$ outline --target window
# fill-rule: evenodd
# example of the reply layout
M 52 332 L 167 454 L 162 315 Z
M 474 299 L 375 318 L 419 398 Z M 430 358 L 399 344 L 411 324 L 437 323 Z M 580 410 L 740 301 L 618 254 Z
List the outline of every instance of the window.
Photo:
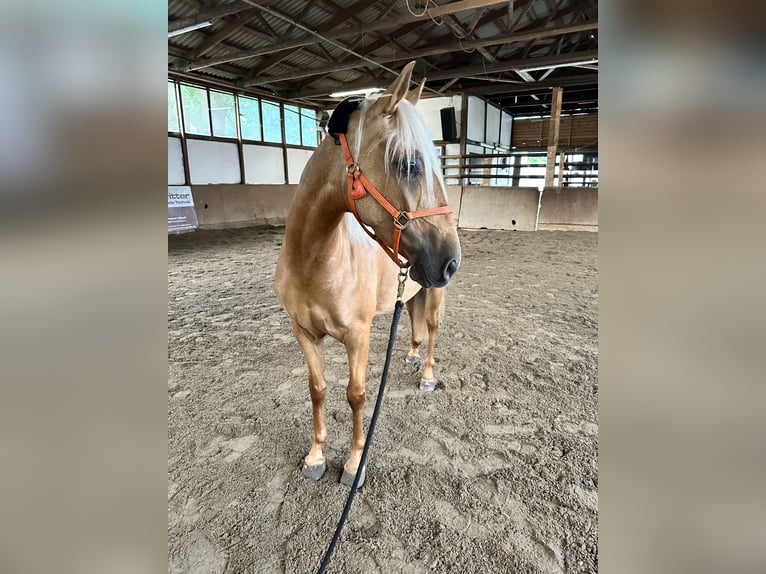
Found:
M 282 143 L 282 136 L 280 107 L 278 104 L 264 100 L 262 100 L 263 132 L 263 141 L 277 143 Z
M 588 153 L 586 154 L 571 154 L 566 156 L 564 165 L 562 185 L 575 187 L 598 186 L 598 157 L 592 154 Z
M 184 120 L 184 128 L 187 134 L 210 135 L 210 125 L 208 109 L 207 93 L 207 89 L 185 85 L 181 85 L 181 92 Z
M 259 103 L 257 99 L 241 96 L 239 96 L 239 103 L 240 123 L 241 135 L 242 139 L 262 141 L 261 130 L 261 125 Z
M 168 132 L 180 132 L 179 116 L 176 95 L 175 84 L 172 82 L 168 82 Z
M 298 106 L 288 105 L 284 105 L 285 138 L 285 144 L 301 145 L 300 110 Z
M 520 158 L 520 168 L 519 173 L 521 177 L 519 185 L 523 187 L 534 187 L 538 188 L 544 186 L 546 167 L 546 156 L 542 155 L 522 155 Z
M 297 105 L 283 104 L 250 96 L 240 95 L 230 92 L 168 81 L 168 133 L 178 133 L 182 131 L 190 135 L 211 136 L 215 138 L 236 139 L 316 148 L 319 142 L 318 112 L 310 108 L 305 108 Z
M 230 93 L 224 93 L 211 90 L 210 95 L 213 135 L 221 137 L 236 138 L 237 133 L 234 99 L 234 95 Z
M 470 167 L 468 173 L 471 177 L 467 180 L 469 185 L 484 185 L 484 180 L 482 176 L 484 173 L 484 159 L 480 157 L 473 157 L 478 154 L 474 152 L 469 152 L 468 163 Z
M 305 108 L 301 108 L 301 114 L 300 118 L 301 122 L 302 142 L 303 146 L 313 147 L 317 147 L 317 129 L 316 112 L 313 110 Z
M 492 160 L 494 166 L 493 173 L 496 177 L 490 181 L 490 185 L 497 186 L 505 186 L 510 185 L 510 181 L 509 177 L 511 174 L 511 167 L 515 159 L 513 158 L 494 157 Z M 495 152 L 498 156 L 500 151 Z

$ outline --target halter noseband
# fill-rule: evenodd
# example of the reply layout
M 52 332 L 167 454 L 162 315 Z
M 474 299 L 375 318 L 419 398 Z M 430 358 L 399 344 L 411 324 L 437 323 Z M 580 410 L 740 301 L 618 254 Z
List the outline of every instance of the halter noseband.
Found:
M 352 212 L 362 228 L 373 239 L 381 246 L 386 254 L 402 269 L 410 268 L 410 263 L 400 258 L 399 253 L 399 244 L 402 231 L 406 228 L 410 220 L 435 215 L 452 213 L 452 207 L 444 206 L 408 212 L 396 209 L 375 187 L 362 172 L 359 166 L 353 159 L 349 150 L 345 133 L 338 133 L 336 137 L 340 143 L 346 162 L 346 170 L 348 177 L 348 194 L 349 202 Z M 359 216 L 356 209 L 356 201 L 364 197 L 368 193 L 392 216 L 394 228 L 391 248 L 384 241 L 378 237 L 374 230 L 369 229 Z

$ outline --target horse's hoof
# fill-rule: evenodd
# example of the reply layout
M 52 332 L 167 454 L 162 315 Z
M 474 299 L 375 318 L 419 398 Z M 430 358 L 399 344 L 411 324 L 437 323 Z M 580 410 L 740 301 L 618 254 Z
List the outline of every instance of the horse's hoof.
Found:
M 321 463 L 316 465 L 310 466 L 304 463 L 302 467 L 302 473 L 305 478 L 310 479 L 316 481 L 320 480 L 327 468 L 326 461 L 324 461 Z
M 344 471 L 339 482 L 350 489 L 353 485 L 355 475 L 349 473 L 344 470 Z M 362 487 L 365 481 L 365 468 L 362 468 L 359 483 L 357 486 L 357 490 Z
M 421 363 L 421 357 L 416 355 L 407 355 L 405 361 L 408 364 L 413 365 L 417 365 Z
M 436 380 L 426 380 L 422 379 L 419 384 L 419 390 L 426 392 L 433 392 L 436 387 Z

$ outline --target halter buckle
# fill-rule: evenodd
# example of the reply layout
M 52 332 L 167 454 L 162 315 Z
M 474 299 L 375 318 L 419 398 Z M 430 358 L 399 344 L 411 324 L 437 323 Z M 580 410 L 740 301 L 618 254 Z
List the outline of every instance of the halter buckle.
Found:
M 394 225 L 398 227 L 399 229 L 404 230 L 409 222 L 410 219 L 407 213 L 401 210 L 398 215 L 394 219 Z
M 347 175 L 351 176 L 360 171 L 359 168 L 358 164 L 354 161 L 346 166 L 346 169 Z

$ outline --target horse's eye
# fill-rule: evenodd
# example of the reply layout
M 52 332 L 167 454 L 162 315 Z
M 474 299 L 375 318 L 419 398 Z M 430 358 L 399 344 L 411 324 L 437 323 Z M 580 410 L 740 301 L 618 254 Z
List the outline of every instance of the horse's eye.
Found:
M 420 158 L 415 157 L 408 160 L 406 158 L 399 161 L 398 169 L 401 176 L 407 178 L 414 178 L 420 176 L 423 171 L 423 164 Z

